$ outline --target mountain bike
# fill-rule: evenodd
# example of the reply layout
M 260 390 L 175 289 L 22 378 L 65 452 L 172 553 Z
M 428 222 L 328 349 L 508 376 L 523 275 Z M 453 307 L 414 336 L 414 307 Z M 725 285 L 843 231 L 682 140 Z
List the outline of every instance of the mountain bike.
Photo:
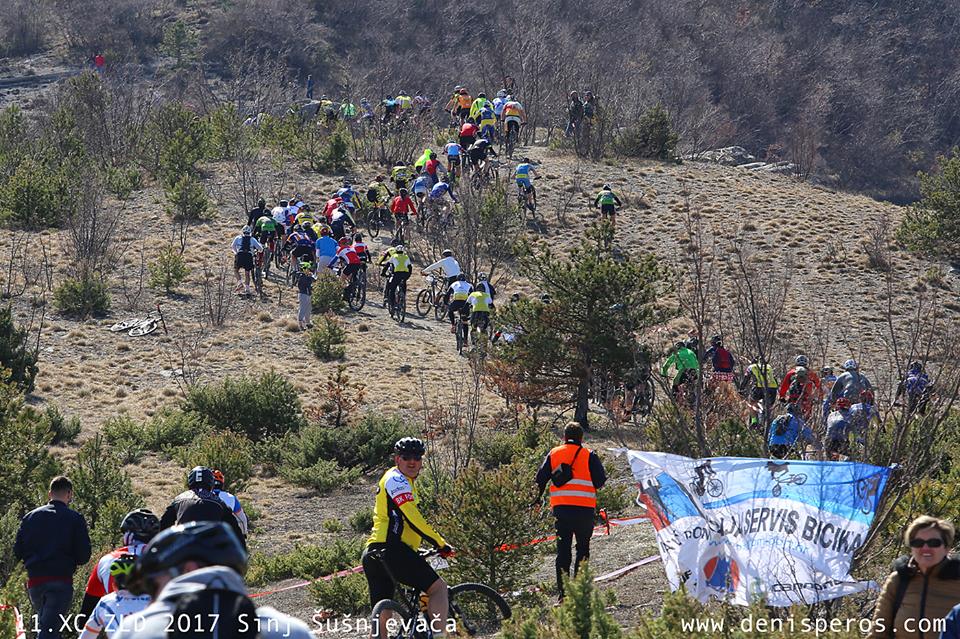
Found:
M 491 182 L 496 175 L 500 165 L 499 160 L 487 158 L 481 164 L 479 169 L 472 174 L 471 179 L 471 186 L 478 191 Z
M 455 326 L 456 346 L 458 355 L 462 354 L 463 350 L 467 343 L 469 338 L 469 318 L 461 311 L 458 316 Z
M 406 281 L 402 281 L 397 284 L 393 291 L 392 299 L 388 300 L 388 305 L 390 316 L 396 320 L 400 325 L 404 322 L 406 315 Z
M 435 635 L 431 632 L 426 610 L 426 595 L 421 596 L 419 589 L 400 584 L 382 558 L 382 551 L 374 551 L 371 555 L 380 561 L 385 571 L 395 585 L 396 599 L 383 599 L 372 608 L 371 625 L 375 636 L 381 639 L 423 639 L 442 634 L 443 628 Z M 485 638 L 497 636 L 501 631 L 505 620 L 511 617 L 510 605 L 495 590 L 482 583 L 464 583 L 450 587 L 448 591 L 449 601 L 448 619 L 455 624 L 458 636 L 465 636 Z M 447 562 L 435 551 L 420 553 L 437 571 L 448 567 Z
M 365 264 L 359 269 L 352 274 L 350 282 L 348 286 L 348 306 L 354 311 L 360 311 L 365 306 L 367 283 Z
M 447 315 L 447 305 L 443 299 L 446 290 L 446 286 L 438 281 L 434 276 L 430 275 L 426 279 L 430 287 L 422 289 L 418 292 L 415 305 L 416 311 L 420 317 L 426 317 L 432 307 L 437 321 L 441 321 Z
M 388 225 L 390 215 L 387 209 L 382 206 L 375 206 L 370 210 L 366 220 L 366 225 L 370 237 L 375 238 L 379 236 L 381 229 Z
M 154 332 L 161 324 L 166 335 L 167 331 L 168 333 L 159 303 L 156 308 L 157 313 L 156 317 L 151 315 L 145 318 L 130 318 L 114 324 L 109 327 L 110 332 L 122 332 L 126 331 L 128 335 L 134 337 L 143 336 Z
M 518 141 L 521 124 L 520 126 L 509 126 L 504 141 L 505 153 L 508 158 L 512 158 L 512 155 Z

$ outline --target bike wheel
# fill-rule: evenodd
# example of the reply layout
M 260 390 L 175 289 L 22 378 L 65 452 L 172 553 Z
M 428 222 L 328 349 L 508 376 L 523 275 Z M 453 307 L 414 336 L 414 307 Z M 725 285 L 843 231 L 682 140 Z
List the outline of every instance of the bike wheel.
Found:
M 352 311 L 359 311 L 364 307 L 366 296 L 366 278 L 362 275 L 362 271 L 358 271 L 352 278 L 352 289 L 348 304 Z
M 370 619 L 371 623 L 372 635 L 380 639 L 400 639 L 404 637 L 404 629 L 412 627 L 410 622 L 415 616 L 405 605 L 393 600 L 385 599 L 378 602 L 373 608 Z M 382 614 L 384 616 L 383 625 L 380 620 Z
M 432 299 L 431 290 L 423 289 L 418 293 L 415 304 L 416 312 L 421 318 L 426 317 L 432 306 Z
M 404 322 L 406 315 L 406 291 L 399 287 L 398 288 L 394 295 L 395 299 L 395 314 L 394 316 L 397 322 L 401 324 Z
M 435 320 L 443 322 L 447 315 L 449 307 L 447 303 L 442 300 L 441 299 L 435 307 L 434 305 L 434 310 Z
M 126 331 L 144 321 L 138 318 L 137 318 L 133 319 L 129 319 L 116 323 L 109 327 L 110 332 L 121 332 Z
M 375 238 L 379 236 L 382 226 L 382 222 L 379 209 L 375 209 L 368 217 L 367 222 L 367 229 L 370 237 Z
M 470 637 L 493 637 L 501 631 L 505 620 L 511 617 L 510 605 L 493 589 L 483 584 L 475 583 L 466 583 L 449 588 L 449 617 L 454 620 L 458 631 L 465 631 Z
M 135 337 L 147 335 L 155 331 L 158 327 L 158 319 L 150 319 L 134 326 L 128 331 L 128 335 Z
M 463 321 L 458 321 L 456 325 L 456 346 L 458 355 L 462 353 L 467 337 L 465 334 L 465 327 Z

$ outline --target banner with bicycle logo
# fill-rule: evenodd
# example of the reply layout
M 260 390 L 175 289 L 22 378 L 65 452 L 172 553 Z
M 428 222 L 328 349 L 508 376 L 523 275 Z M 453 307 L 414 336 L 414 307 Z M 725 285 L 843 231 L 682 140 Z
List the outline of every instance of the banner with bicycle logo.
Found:
M 744 605 L 761 595 L 771 607 L 814 603 L 860 592 L 877 584 L 853 579 L 849 574 L 852 556 L 865 540 L 891 469 L 859 463 L 731 458 L 694 459 L 666 453 L 627 451 L 633 474 L 641 486 L 638 500 L 646 509 L 655 528 L 659 549 L 673 591 L 684 585 L 688 593 L 703 602 L 713 597 Z

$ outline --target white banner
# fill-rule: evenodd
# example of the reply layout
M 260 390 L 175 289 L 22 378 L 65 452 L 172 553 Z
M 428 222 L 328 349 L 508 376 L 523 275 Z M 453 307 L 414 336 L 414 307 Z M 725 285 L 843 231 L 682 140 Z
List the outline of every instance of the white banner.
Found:
M 815 603 L 859 592 L 877 584 L 853 580 L 848 573 L 853 553 L 863 544 L 891 470 L 861 463 L 737 458 L 694 459 L 665 453 L 626 451 L 634 475 L 640 485 L 640 502 L 646 507 L 655 528 L 660 552 L 672 590 L 681 586 L 702 602 L 714 597 L 745 606 L 758 596 L 772 606 Z

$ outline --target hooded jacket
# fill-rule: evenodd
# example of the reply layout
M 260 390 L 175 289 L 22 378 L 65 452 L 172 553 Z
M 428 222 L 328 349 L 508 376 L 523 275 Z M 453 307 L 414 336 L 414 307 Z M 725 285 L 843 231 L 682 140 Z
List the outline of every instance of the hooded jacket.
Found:
M 894 570 L 884 582 L 876 607 L 871 631 L 867 639 L 887 639 L 894 636 L 898 639 L 936 639 L 940 632 L 919 633 L 918 623 L 921 618 L 936 620 L 944 618 L 960 600 L 960 559 L 949 556 L 924 576 L 911 558 L 903 557 L 894 563 Z M 909 580 L 900 605 L 894 612 L 899 582 L 904 579 Z

